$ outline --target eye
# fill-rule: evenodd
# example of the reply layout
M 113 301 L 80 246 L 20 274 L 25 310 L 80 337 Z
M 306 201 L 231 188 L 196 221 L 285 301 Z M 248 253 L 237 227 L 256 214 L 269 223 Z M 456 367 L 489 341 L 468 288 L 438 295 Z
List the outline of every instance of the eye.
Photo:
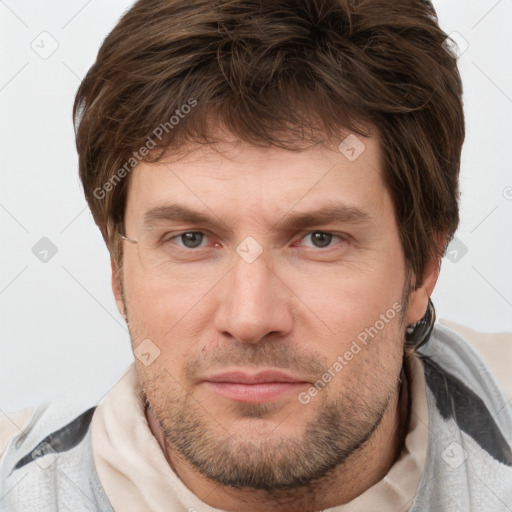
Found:
M 346 238 L 340 235 L 336 235 L 332 233 L 320 231 L 316 231 L 309 233 L 300 239 L 299 242 L 310 238 L 312 244 L 308 247 L 319 248 L 317 249 L 332 247 L 331 241 L 338 239 L 342 241 L 346 241 Z
M 168 238 L 162 243 L 168 243 L 172 241 L 182 248 L 187 249 L 195 249 L 201 246 L 201 242 L 202 243 L 206 236 L 204 233 L 197 231 L 188 231 Z
M 208 241 L 208 236 L 204 233 L 200 231 L 187 231 L 179 234 L 174 234 L 170 233 L 162 237 L 162 245 L 166 246 L 171 245 L 175 245 L 181 249 L 190 251 L 195 249 L 206 248 L 203 242 Z M 313 231 L 308 233 L 298 240 L 297 245 L 301 245 L 315 249 L 325 249 L 334 246 L 336 241 L 346 241 L 347 237 L 323 231 Z M 310 244 L 298 243 L 310 239 Z

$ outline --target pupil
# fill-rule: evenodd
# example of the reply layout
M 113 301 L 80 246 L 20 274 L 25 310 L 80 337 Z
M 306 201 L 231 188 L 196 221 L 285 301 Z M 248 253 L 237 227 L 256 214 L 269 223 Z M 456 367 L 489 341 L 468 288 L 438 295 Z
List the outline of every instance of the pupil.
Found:
M 197 232 L 188 232 L 190 233 L 185 233 L 180 236 L 182 236 L 182 240 L 184 244 L 187 248 L 193 248 L 197 247 L 201 244 L 202 238 L 202 234 Z
M 315 232 L 312 238 L 314 243 L 319 247 L 325 247 L 329 245 L 332 239 L 332 235 L 327 233 L 317 232 Z

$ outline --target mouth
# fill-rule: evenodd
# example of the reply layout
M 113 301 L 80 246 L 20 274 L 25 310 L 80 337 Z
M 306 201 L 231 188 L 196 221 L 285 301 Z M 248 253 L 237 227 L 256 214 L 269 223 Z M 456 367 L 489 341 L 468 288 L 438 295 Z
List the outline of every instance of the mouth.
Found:
M 275 370 L 267 370 L 252 374 L 239 370 L 234 370 L 213 375 L 205 378 L 202 382 L 208 389 L 226 398 L 240 402 L 261 403 L 276 400 L 292 393 L 298 393 L 303 388 L 310 385 L 311 383 Z

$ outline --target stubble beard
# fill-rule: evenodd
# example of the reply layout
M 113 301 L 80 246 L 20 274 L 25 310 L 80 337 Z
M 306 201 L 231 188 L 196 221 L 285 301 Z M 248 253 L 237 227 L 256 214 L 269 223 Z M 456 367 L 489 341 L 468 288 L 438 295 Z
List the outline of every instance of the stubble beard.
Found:
M 377 400 L 370 404 L 363 403 L 360 397 L 344 395 L 321 403 L 314 417 L 307 421 L 302 433 L 292 439 L 280 436 L 279 425 L 274 425 L 266 435 L 221 425 L 221 420 L 214 419 L 195 399 L 181 390 L 183 397 L 170 399 L 169 386 L 163 386 L 162 376 L 139 375 L 147 401 L 159 423 L 170 451 L 176 451 L 194 468 L 211 481 L 226 486 L 266 491 L 270 494 L 310 486 L 324 478 L 345 462 L 347 458 L 363 446 L 373 435 L 380 423 L 396 388 L 392 390 L 386 398 Z M 267 404 L 236 403 L 231 408 L 239 418 L 260 420 L 273 408 Z M 294 421 L 289 415 L 283 423 Z

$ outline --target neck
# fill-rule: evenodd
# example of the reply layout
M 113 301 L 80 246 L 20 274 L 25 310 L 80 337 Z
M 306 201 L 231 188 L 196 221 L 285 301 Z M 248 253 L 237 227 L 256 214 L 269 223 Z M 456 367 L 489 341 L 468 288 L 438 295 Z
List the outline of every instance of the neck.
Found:
M 182 456 L 167 445 L 163 432 L 150 406 L 146 408 L 146 414 L 150 428 L 158 441 L 171 467 L 186 486 L 200 499 L 212 507 L 235 512 L 282 512 L 296 510 L 312 512 L 348 503 L 382 479 L 387 473 L 400 453 L 407 430 L 409 403 L 407 380 L 404 361 L 397 392 L 393 395 L 379 424 L 371 438 L 331 473 L 307 486 L 286 491 L 266 491 L 225 487 L 207 479 L 188 463 Z

